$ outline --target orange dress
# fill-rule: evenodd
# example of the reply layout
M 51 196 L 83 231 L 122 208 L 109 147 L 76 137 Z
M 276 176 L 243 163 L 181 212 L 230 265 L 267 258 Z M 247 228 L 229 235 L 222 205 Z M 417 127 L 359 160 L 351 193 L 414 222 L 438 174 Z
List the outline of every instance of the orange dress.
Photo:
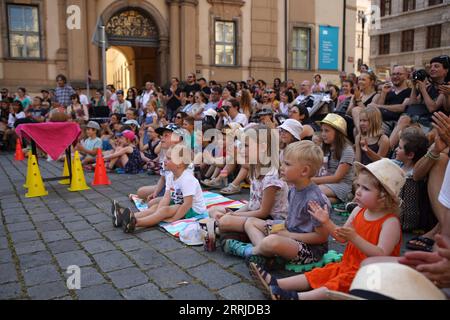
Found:
M 325 287 L 330 290 L 348 293 L 350 289 L 353 280 L 360 267 L 361 263 L 368 257 L 358 249 L 351 241 L 347 246 L 343 256 L 343 260 L 339 263 L 330 264 L 323 268 L 319 268 L 305 274 L 310 286 L 314 289 Z M 389 219 L 394 217 L 398 219 L 398 216 L 393 214 L 386 215 L 381 219 L 374 221 L 367 221 L 364 216 L 366 209 L 362 209 L 357 215 L 353 222 L 353 226 L 357 234 L 370 243 L 376 245 L 378 244 L 380 235 L 384 222 Z M 402 239 L 398 243 L 391 254 L 391 256 L 399 256 L 400 254 Z

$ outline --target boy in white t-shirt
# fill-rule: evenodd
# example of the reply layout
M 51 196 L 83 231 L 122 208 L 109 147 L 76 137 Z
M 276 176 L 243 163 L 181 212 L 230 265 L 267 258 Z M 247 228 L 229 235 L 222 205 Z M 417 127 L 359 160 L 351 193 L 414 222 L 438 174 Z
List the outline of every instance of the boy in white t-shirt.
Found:
M 154 213 L 146 216 L 142 216 L 138 213 L 134 214 L 129 209 L 125 209 L 118 219 L 121 221 L 125 233 L 132 233 L 138 227 L 151 227 L 157 225 L 161 222 L 174 222 L 183 219 L 189 219 L 207 213 L 207 209 L 203 197 L 202 190 L 200 184 L 193 174 L 188 168 L 192 160 L 191 151 L 184 145 L 180 144 L 170 148 L 167 152 L 164 166 L 169 172 L 166 177 L 166 192 L 157 209 Z

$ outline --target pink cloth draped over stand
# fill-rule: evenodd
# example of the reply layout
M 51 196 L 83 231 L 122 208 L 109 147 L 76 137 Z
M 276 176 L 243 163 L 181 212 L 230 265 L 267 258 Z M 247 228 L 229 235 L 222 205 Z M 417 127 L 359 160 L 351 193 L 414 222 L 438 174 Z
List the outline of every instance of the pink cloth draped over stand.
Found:
M 60 155 L 71 145 L 76 143 L 81 133 L 81 129 L 77 123 L 67 122 L 62 123 L 54 122 L 48 122 L 44 123 L 23 124 L 16 127 L 16 132 L 19 137 L 35 141 L 36 145 L 51 157 L 52 159 L 57 160 Z

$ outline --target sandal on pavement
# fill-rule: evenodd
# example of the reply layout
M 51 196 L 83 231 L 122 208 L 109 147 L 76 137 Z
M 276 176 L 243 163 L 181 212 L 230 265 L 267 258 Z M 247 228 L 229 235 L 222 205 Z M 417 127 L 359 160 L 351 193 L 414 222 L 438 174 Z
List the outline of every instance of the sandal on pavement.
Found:
M 224 188 L 218 192 L 221 194 L 226 195 L 230 195 L 239 194 L 241 191 L 241 187 L 237 186 L 236 186 L 231 183 L 225 188 Z
M 416 251 L 433 252 L 433 247 L 435 243 L 435 241 L 429 238 L 421 236 L 412 239 L 407 243 L 406 247 L 410 250 Z
M 272 300 L 299 300 L 299 297 L 297 292 L 293 291 L 287 291 L 281 288 L 277 285 L 271 285 L 269 289 Z
M 254 263 L 250 263 L 249 266 L 249 272 L 252 277 L 255 281 L 257 288 L 258 288 L 264 293 L 266 297 L 271 298 L 272 296 L 270 286 L 274 285 L 278 287 L 278 283 L 276 278 L 266 271 L 261 267 Z M 270 277 L 270 279 L 267 278 Z
M 205 181 L 202 183 L 203 185 L 212 189 L 220 189 L 223 185 L 221 179 L 215 179 L 209 182 Z

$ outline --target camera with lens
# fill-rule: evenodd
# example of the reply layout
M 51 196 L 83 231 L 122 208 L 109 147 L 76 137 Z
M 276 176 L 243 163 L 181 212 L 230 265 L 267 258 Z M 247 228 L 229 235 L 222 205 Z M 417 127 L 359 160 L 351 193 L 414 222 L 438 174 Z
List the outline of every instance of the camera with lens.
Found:
M 425 81 L 428 77 L 428 72 L 427 74 L 426 70 L 421 69 L 413 72 L 412 77 L 413 81 Z
M 227 112 L 228 114 L 230 107 L 228 106 L 223 106 L 221 107 L 216 110 L 218 114 L 219 113 L 222 113 Z

